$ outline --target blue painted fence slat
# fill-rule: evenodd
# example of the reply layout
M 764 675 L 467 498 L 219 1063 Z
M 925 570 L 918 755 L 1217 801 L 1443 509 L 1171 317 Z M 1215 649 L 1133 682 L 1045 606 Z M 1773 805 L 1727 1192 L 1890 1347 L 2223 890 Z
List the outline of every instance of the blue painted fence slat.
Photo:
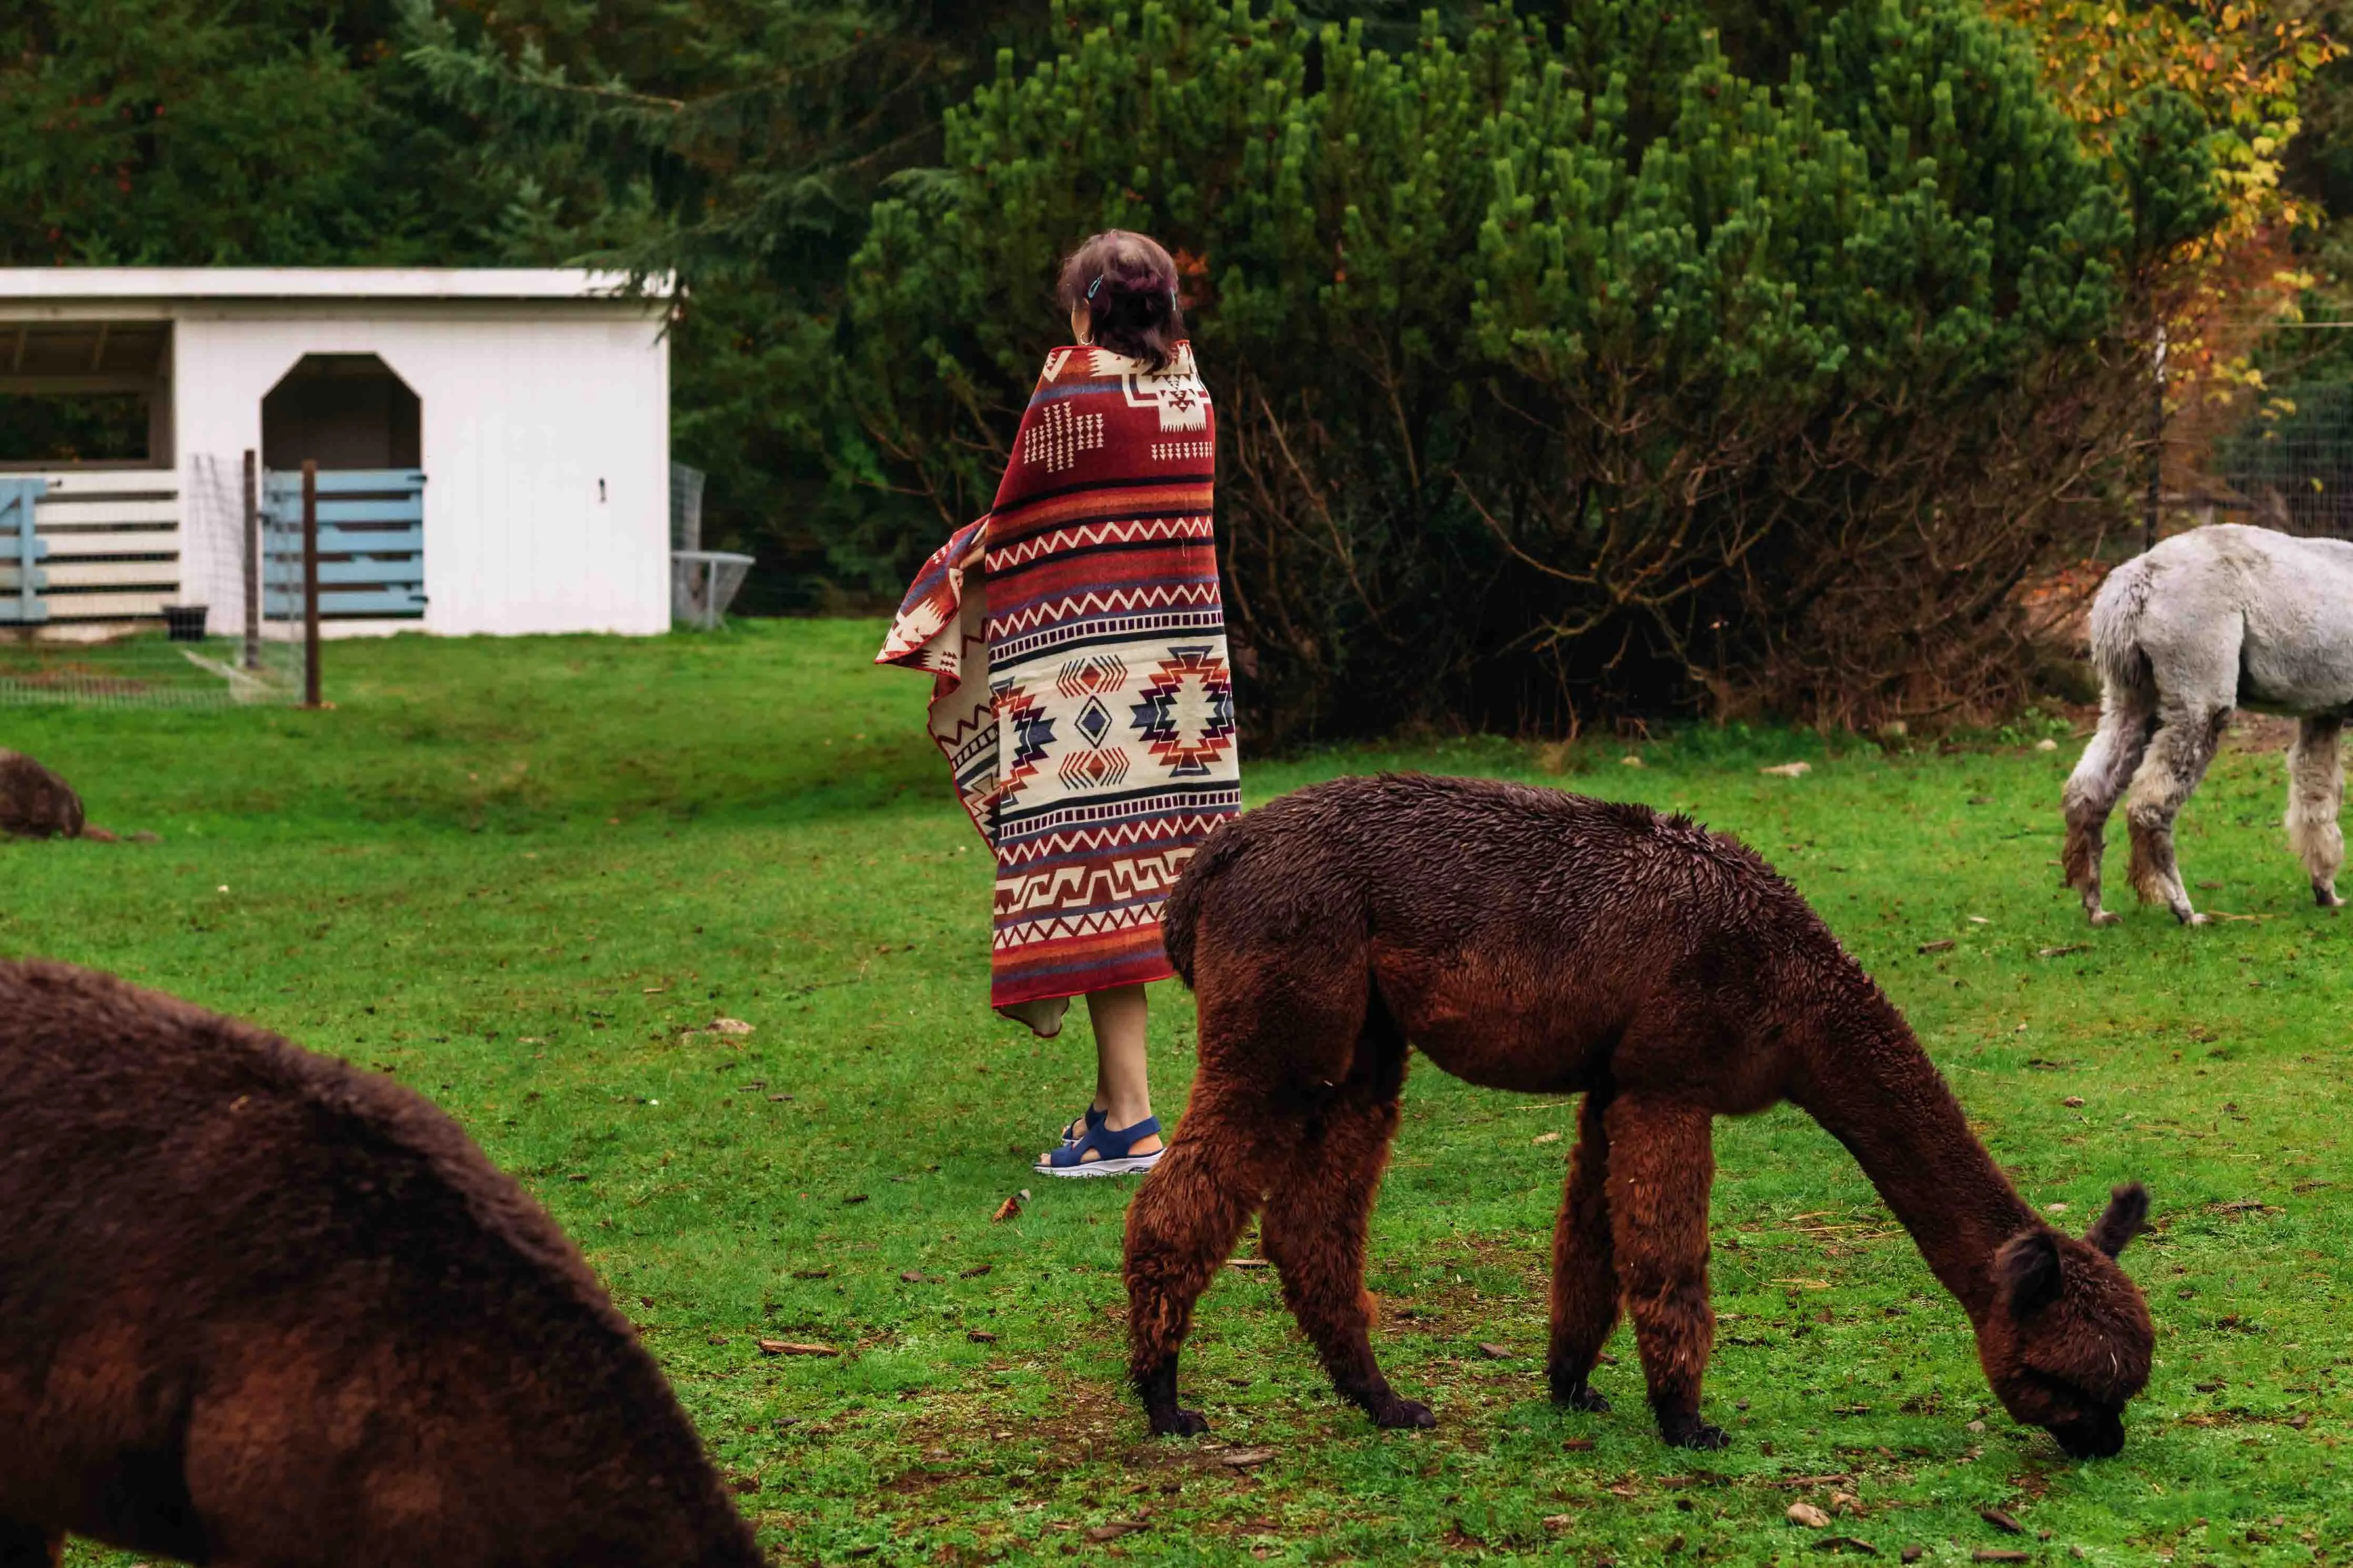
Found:
M 321 524 L 319 549 L 322 556 L 353 553 L 388 555 L 422 553 L 424 543 L 422 525 L 403 529 L 348 529 Z M 270 553 L 273 558 L 291 559 L 299 571 L 301 553 L 299 526 L 290 538 L 279 539 Z
M 38 591 L 47 585 L 47 577 L 37 563 L 47 554 L 47 544 L 37 535 L 36 501 L 49 488 L 47 479 L 0 479 L 0 557 L 15 565 L 16 593 L 0 598 L 0 623 L 27 625 L 45 623 L 48 617 L 48 609 Z
M 320 604 L 322 616 L 388 618 L 422 616 L 425 606 L 423 596 L 408 590 L 330 590 L 322 585 Z M 289 595 L 267 593 L 264 597 L 266 614 L 274 618 L 299 618 L 303 610 L 300 592 Z
M 421 469 L 361 470 L 355 469 L 322 470 L 317 474 L 316 493 L 322 496 L 421 491 L 427 478 Z M 302 474 L 298 470 L 272 470 L 266 477 L 267 493 L 271 500 L 290 499 L 299 509 Z
M 424 576 L 421 559 L 413 556 L 385 559 L 322 560 L 319 565 L 319 581 L 324 585 L 423 584 Z M 299 560 L 280 564 L 274 563 L 264 577 L 269 588 L 300 594 L 303 573 Z
M 417 521 L 421 519 L 421 495 L 413 495 L 406 498 L 387 500 L 320 500 L 317 506 L 318 519 L 322 527 L 332 524 L 386 523 Z M 298 520 L 300 504 L 298 496 L 295 503 Z

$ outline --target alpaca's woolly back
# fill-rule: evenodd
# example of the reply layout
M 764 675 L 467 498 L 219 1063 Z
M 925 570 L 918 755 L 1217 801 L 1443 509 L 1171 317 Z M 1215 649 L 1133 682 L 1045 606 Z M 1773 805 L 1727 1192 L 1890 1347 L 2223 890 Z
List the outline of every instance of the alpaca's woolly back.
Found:
M 415 1093 L 237 1023 L 84 970 L 0 963 L 0 1517 L 196 1561 L 229 1552 L 263 1561 L 369 1564 L 403 1551 L 442 1563 L 756 1563 L 756 1552 L 658 1369 L 554 1222 L 448 1117 Z M 43 1499 L 84 1498 L 61 1516 Z
M 1164 941 L 1180 977 L 1195 982 L 1204 916 L 1214 906 L 1223 942 L 1261 946 L 1269 941 L 1310 940 L 1359 948 L 1369 939 L 1412 948 L 1476 950 L 1545 970 L 1572 950 L 1590 987 L 1630 997 L 1672 973 L 1702 990 L 1736 994 L 1773 972 L 1876 996 L 1875 990 L 1796 890 L 1746 844 L 1647 806 L 1489 780 L 1387 774 L 1334 780 L 1272 801 L 1220 828 L 1187 869 L 1163 912 Z

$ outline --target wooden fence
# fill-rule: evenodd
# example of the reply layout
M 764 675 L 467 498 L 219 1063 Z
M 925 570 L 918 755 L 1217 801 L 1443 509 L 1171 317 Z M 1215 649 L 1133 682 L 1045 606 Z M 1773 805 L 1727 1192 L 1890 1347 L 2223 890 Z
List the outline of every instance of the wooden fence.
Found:
M 424 473 L 406 470 L 321 470 L 317 476 L 317 500 L 320 614 L 323 619 L 420 619 L 425 613 L 423 502 Z M 300 619 L 302 614 L 301 473 L 273 470 L 264 479 L 264 503 L 271 521 L 264 552 L 264 613 L 272 619 Z
M 181 586 L 180 498 L 176 475 L 168 470 L 87 470 L 0 478 L 0 624 L 66 625 L 161 621 L 164 605 L 176 601 Z M 26 513 L 6 497 L 30 495 L 29 531 Z

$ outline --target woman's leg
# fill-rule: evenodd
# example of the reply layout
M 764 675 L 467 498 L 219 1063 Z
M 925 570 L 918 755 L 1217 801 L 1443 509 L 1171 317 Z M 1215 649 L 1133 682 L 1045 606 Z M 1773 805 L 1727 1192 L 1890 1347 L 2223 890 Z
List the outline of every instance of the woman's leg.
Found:
M 1108 1112 L 1107 1124 L 1116 1130 L 1151 1117 L 1146 1030 L 1148 1013 L 1145 987 L 1138 984 L 1088 994 L 1087 1001 L 1098 1053 L 1098 1086 L 1094 1107 Z
M 1116 1132 L 1151 1117 L 1146 1038 L 1147 1007 L 1145 986 L 1134 984 L 1089 993 L 1087 999 L 1098 1055 L 1098 1086 L 1092 1108 L 1105 1113 L 1105 1126 Z M 1131 1152 L 1139 1156 L 1157 1152 L 1164 1145 L 1156 1135 L 1136 1142 Z

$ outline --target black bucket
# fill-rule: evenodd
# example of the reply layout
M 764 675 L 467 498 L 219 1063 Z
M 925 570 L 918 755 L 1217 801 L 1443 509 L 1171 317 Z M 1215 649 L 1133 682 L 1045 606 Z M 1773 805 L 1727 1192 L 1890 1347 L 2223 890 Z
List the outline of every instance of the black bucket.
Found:
M 205 640 L 209 612 L 207 605 L 166 605 L 163 611 L 166 623 L 168 641 L 183 643 L 196 643 Z

